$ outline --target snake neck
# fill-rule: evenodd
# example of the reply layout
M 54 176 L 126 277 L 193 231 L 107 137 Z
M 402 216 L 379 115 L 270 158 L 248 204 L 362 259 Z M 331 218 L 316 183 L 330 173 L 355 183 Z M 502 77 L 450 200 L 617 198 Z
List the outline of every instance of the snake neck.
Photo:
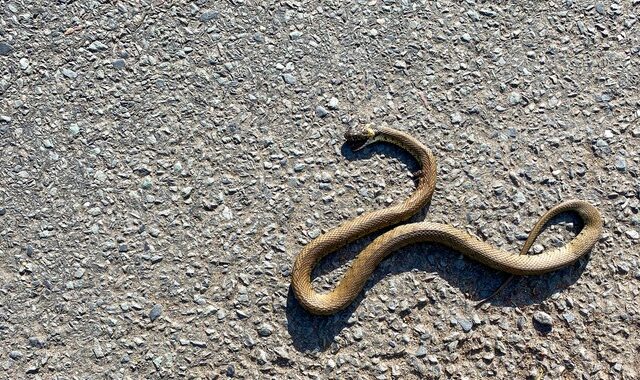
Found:
M 421 200 L 420 205 L 416 205 L 419 209 L 425 206 L 430 200 L 435 189 L 436 173 L 436 159 L 430 149 L 407 133 L 386 127 L 379 127 L 379 140 L 387 142 L 397 146 L 407 151 L 420 165 L 420 174 L 418 177 L 418 185 L 416 190 L 408 201 L 415 197 Z M 413 210 L 414 213 L 420 210 Z
M 436 161 L 430 149 L 406 133 L 382 126 L 379 130 L 379 140 L 396 145 L 410 153 L 419 162 L 421 169 L 419 173 L 417 187 L 410 197 L 398 204 L 382 209 L 372 211 L 345 222 L 313 240 L 306 245 L 296 259 L 296 268 L 304 274 L 300 277 L 307 279 L 314 265 L 325 256 L 358 239 L 373 232 L 404 221 L 408 219 L 429 203 L 435 190 L 436 170 Z

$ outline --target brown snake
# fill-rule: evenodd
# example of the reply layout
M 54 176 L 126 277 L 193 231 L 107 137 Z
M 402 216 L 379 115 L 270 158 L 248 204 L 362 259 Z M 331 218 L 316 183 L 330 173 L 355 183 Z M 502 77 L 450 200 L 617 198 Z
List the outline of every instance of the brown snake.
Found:
M 386 127 L 361 126 L 348 130 L 345 137 L 355 150 L 377 141 L 386 141 L 407 150 L 421 165 L 417 188 L 409 198 L 397 205 L 363 214 L 336 227 L 309 242 L 296 257 L 292 274 L 292 285 L 295 295 L 304 308 L 314 314 L 329 315 L 347 307 L 363 288 L 365 283 L 381 261 L 391 253 L 407 245 L 422 242 L 439 243 L 462 253 L 493 268 L 517 275 L 531 275 L 553 271 L 571 264 L 591 249 L 598 240 L 602 232 L 602 219 L 597 209 L 587 202 L 580 200 L 569 200 L 561 203 L 546 212 L 533 227 L 519 255 L 511 254 L 495 247 L 461 230 L 445 224 L 424 222 L 401 225 L 379 236 L 359 254 L 333 291 L 321 294 L 313 289 L 311 281 L 312 270 L 321 258 L 355 240 L 380 229 L 402 222 L 416 213 L 430 201 L 435 188 L 436 170 L 436 159 L 428 148 L 406 133 Z M 548 221 L 558 214 L 569 211 L 577 212 L 585 224 L 580 233 L 565 245 L 537 255 L 525 255 Z

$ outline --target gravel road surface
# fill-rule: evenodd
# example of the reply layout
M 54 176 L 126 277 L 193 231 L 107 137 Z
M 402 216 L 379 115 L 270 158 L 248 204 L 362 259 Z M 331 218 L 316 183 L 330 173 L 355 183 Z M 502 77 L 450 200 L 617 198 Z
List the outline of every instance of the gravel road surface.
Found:
M 640 1 L 519 1 L 513 2 L 377 0 L 350 1 L 68 1 L 46 2 L 7 0 L 0 7 L 0 377 L 15 379 L 267 378 L 280 379 L 409 379 L 422 378 L 639 379 L 640 367 Z M 293 259 L 304 244 L 340 222 L 405 199 L 415 188 L 409 174 L 417 167 L 408 154 L 389 145 L 375 145 L 355 154 L 344 146 L 343 132 L 351 125 L 370 122 L 407 131 L 430 147 L 438 159 L 438 186 L 430 206 L 412 219 L 448 223 L 516 254 L 540 214 L 562 200 L 579 197 L 597 206 L 605 220 L 604 235 L 589 255 L 568 268 L 550 274 L 519 279 L 488 304 L 473 308 L 508 277 L 443 247 L 424 243 L 404 249 L 382 263 L 354 305 L 332 317 L 315 317 L 302 310 L 289 288 Z M 371 235 L 326 258 L 315 271 L 317 289 L 330 289 Z M 532 249 L 533 253 L 566 243 L 581 227 L 574 214 L 557 218 Z

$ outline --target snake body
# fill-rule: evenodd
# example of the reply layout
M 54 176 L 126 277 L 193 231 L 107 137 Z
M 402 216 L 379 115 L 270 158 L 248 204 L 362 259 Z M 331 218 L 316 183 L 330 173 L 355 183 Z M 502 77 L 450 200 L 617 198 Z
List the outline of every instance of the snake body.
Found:
M 498 270 L 520 275 L 532 275 L 553 271 L 571 264 L 591 249 L 598 240 L 602 232 L 602 219 L 596 207 L 582 200 L 568 200 L 553 207 L 542 216 L 531 231 L 518 256 L 497 248 L 461 230 L 445 224 L 424 222 L 400 225 L 381 235 L 359 253 L 335 289 L 327 293 L 318 293 L 312 288 L 311 277 L 312 270 L 323 257 L 360 238 L 373 232 L 404 221 L 416 213 L 430 201 L 435 188 L 436 170 L 436 161 L 430 149 L 408 134 L 391 128 L 363 126 L 351 129 L 344 136 L 357 149 L 377 141 L 386 141 L 407 150 L 420 164 L 417 187 L 410 197 L 397 205 L 363 214 L 332 229 L 309 242 L 296 257 L 292 273 L 292 286 L 296 297 L 303 307 L 313 314 L 329 315 L 347 307 L 363 288 L 367 280 L 381 261 L 390 254 L 407 245 L 422 242 L 439 243 Z M 537 255 L 525 255 L 548 221 L 558 214 L 571 211 L 576 212 L 585 223 L 580 233 L 565 245 Z

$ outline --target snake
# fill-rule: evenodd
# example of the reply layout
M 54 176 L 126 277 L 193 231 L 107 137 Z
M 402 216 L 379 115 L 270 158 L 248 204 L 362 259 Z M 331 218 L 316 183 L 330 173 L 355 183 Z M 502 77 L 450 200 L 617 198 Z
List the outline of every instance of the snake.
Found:
M 382 209 L 364 213 L 320 235 L 306 244 L 296 257 L 293 265 L 291 282 L 294 294 L 301 305 L 312 314 L 331 315 L 349 306 L 362 290 L 365 284 L 380 262 L 394 252 L 408 245 L 419 243 L 434 243 L 443 245 L 492 268 L 516 275 L 535 275 L 554 271 L 572 264 L 592 249 L 602 234 L 603 221 L 598 209 L 584 200 L 572 199 L 561 202 L 542 215 L 532 229 L 519 253 L 513 254 L 498 248 L 462 230 L 447 224 L 428 222 L 401 224 L 378 236 L 356 256 L 351 265 L 333 290 L 320 294 L 313 289 L 311 276 L 314 268 L 323 257 L 364 236 L 407 220 L 430 202 L 435 189 L 436 179 L 436 160 L 431 150 L 409 134 L 391 127 L 366 124 L 350 127 L 344 135 L 352 150 L 356 151 L 376 142 L 386 142 L 396 145 L 410 153 L 422 167 L 415 174 L 417 185 L 413 193 L 401 203 Z M 581 231 L 565 245 L 533 255 L 526 254 L 548 222 L 556 216 L 566 212 L 576 212 L 583 222 Z

